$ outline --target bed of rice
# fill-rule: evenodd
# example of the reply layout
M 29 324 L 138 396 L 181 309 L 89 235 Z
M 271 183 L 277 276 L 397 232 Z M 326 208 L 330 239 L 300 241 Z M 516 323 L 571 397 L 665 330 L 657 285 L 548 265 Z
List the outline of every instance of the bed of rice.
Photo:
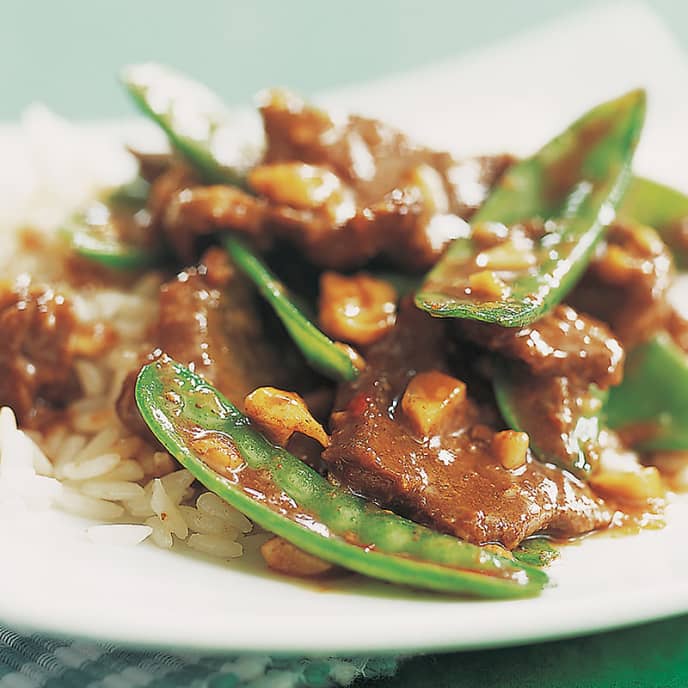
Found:
M 161 277 L 151 273 L 127 288 L 106 287 L 90 288 L 71 297 L 81 320 L 107 322 L 117 333 L 117 344 L 104 355 L 75 361 L 83 395 L 68 407 L 64 422 L 43 433 L 18 429 L 13 411 L 7 407 L 0 409 L 0 506 L 27 509 L 57 508 L 85 518 L 94 523 L 85 527 L 86 536 L 95 542 L 129 546 L 147 541 L 168 550 L 179 543 L 214 557 L 229 559 L 243 555 L 242 537 L 253 530 L 251 521 L 201 486 L 167 454 L 128 432 L 119 422 L 113 406 L 124 378 L 136 363 L 148 328 L 157 316 L 157 292 Z M 133 172 L 132 161 L 118 142 L 95 138 L 86 130 L 73 128 L 41 108 L 34 108 L 24 117 L 21 136 L 10 141 L 0 130 L 0 143 L 13 146 L 23 181 L 12 208 L 5 206 L 0 217 L 0 261 L 5 279 L 20 279 L 30 273 L 38 283 L 56 274 L 55 252 L 49 249 L 61 220 L 97 190 L 126 180 Z M 39 254 L 23 252 L 15 241 L 19 228 L 29 226 L 45 235 L 48 249 Z M 0 177 L 0 189 L 10 190 L 17 180 Z

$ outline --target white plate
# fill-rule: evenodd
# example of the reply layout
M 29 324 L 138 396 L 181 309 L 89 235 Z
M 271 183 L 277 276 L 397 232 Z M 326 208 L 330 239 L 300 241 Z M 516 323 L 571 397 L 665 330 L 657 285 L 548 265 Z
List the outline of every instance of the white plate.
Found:
M 538 599 L 501 602 L 465 601 L 416 592 L 355 577 L 319 588 L 274 577 L 255 566 L 255 556 L 227 566 L 184 553 L 166 552 L 149 545 L 115 549 L 88 543 L 83 535 L 84 522 L 53 511 L 25 523 L 0 522 L 0 622 L 16 627 L 142 645 L 156 645 L 201 650 L 307 652 L 367 652 L 495 646 L 578 634 L 688 611 L 688 499 L 671 504 L 666 529 L 620 538 L 597 536 L 567 548 L 550 570 L 553 585 Z M 685 95 L 688 71 L 684 57 L 655 17 L 640 5 L 611 8 L 576 16 L 468 59 L 450 62 L 386 81 L 330 95 L 327 101 L 384 115 L 437 145 L 449 145 L 463 153 L 504 148 L 520 152 L 532 150 L 590 105 L 640 84 L 649 88 L 650 111 L 636 169 L 688 189 L 688 138 L 683 127 L 688 120 L 688 102 Z

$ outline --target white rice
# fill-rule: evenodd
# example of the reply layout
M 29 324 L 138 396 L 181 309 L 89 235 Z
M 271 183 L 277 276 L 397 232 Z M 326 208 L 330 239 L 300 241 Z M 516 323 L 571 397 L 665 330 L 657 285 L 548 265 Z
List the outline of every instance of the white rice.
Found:
M 233 541 L 224 536 L 201 534 L 195 533 L 190 536 L 187 544 L 190 547 L 204 553 L 221 558 L 233 558 L 242 556 L 243 552 L 243 546 L 238 542 Z
M 114 469 L 120 461 L 120 456 L 116 453 L 108 453 L 93 458 L 80 461 L 75 460 L 66 463 L 62 465 L 60 474 L 57 476 L 76 481 L 95 478 L 103 475 Z
M 35 510 L 57 508 L 90 520 L 84 531 L 86 539 L 98 545 L 135 545 L 145 541 L 169 550 L 179 543 L 224 560 L 242 556 L 241 537 L 252 530 L 252 522 L 214 495 L 194 483 L 193 476 L 177 464 L 169 454 L 130 434 L 120 423 L 113 407 L 127 373 L 136 365 L 147 346 L 146 334 L 157 316 L 157 295 L 162 276 L 151 271 L 126 288 L 94 286 L 74 293 L 63 280 L 55 231 L 61 221 L 100 189 L 127 181 L 136 167 L 120 145 L 96 139 L 56 118 L 43 108 L 34 108 L 26 115 L 23 134 L 11 143 L 22 147 L 20 175 L 27 192 L 12 195 L 16 206 L 0 208 L 0 265 L 5 279 L 30 280 L 27 275 L 67 290 L 77 316 L 85 322 L 104 322 L 116 332 L 118 342 L 109 351 L 75 361 L 75 370 L 83 395 L 69 405 L 64 421 L 43 433 L 18 429 L 13 411 L 7 407 L 0 409 L 0 506 L 10 508 L 16 505 Z M 48 243 L 43 253 L 21 252 L 15 229 L 28 226 L 41 234 Z
M 175 535 L 183 540 L 189 535 L 188 527 L 177 507 L 178 506 L 170 497 L 166 491 L 160 479 L 154 479 L 151 500 L 151 505 L 156 515 L 167 527 L 170 533 Z
M 226 521 L 243 533 L 251 532 L 253 525 L 251 521 L 218 497 L 214 493 L 206 492 L 198 497 L 196 504 L 197 508 L 201 511 Z
M 130 481 L 116 480 L 90 480 L 83 483 L 80 487 L 81 492 L 86 495 L 97 498 L 113 501 L 119 501 L 130 500 L 145 495 L 144 490 L 139 484 Z
M 76 515 L 82 516 L 99 520 L 114 520 L 120 518 L 124 513 L 124 508 L 119 504 L 109 501 L 101 499 L 97 499 L 83 494 L 71 487 L 63 485 L 56 498 L 56 503 L 65 510 Z

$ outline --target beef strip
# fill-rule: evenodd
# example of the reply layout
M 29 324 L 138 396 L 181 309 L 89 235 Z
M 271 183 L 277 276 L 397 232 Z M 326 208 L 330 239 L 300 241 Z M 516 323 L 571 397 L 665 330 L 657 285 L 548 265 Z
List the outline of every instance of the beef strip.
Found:
M 666 298 L 673 279 L 673 263 L 670 251 L 653 229 L 630 224 L 618 222 L 610 227 L 586 273 L 568 299 L 573 306 L 607 323 L 627 348 L 646 340 L 658 331 L 665 328 L 671 315 L 671 308 Z
M 166 237 L 177 255 L 188 262 L 195 259 L 196 245 L 199 239 L 211 233 L 228 229 L 240 230 L 243 235 L 258 243 L 264 248 L 271 244 L 265 233 L 264 228 L 268 206 L 265 201 L 249 194 L 236 187 L 216 185 L 177 189 L 168 199 L 169 203 L 163 210 L 164 218 L 162 224 Z
M 20 283 L 13 285 L 5 283 L 0 286 L 0 330 L 3 334 L 0 343 L 0 406 L 11 406 L 22 425 L 36 425 L 44 407 L 62 407 L 78 396 L 80 389 L 73 367 L 74 341 L 78 323 L 68 299 L 50 287 Z
M 514 361 L 510 373 L 511 398 L 518 406 L 517 410 L 521 426 L 529 431 L 531 447 L 536 448 L 540 459 L 555 462 L 562 466 L 580 466 L 580 451 L 584 453 L 585 460 L 594 472 L 599 465 L 602 449 L 594 438 L 593 424 L 602 407 L 599 391 L 591 388 L 589 384 L 577 378 L 558 376 L 535 376 L 525 365 Z
M 149 183 L 153 182 L 171 167 L 179 161 L 170 153 L 155 153 L 142 151 L 132 147 L 128 147 L 128 151 L 136 160 L 138 167 L 139 176 Z
M 216 248 L 208 250 L 199 265 L 180 272 L 176 278 L 162 285 L 160 292 L 158 322 L 152 338 L 155 350 L 146 360 L 152 360 L 162 351 L 204 377 L 241 409 L 244 397 L 256 388 L 265 385 L 284 387 L 293 386 L 295 374 L 288 354 L 278 353 L 261 320 L 254 292 L 243 276 L 234 270 L 224 251 Z M 133 393 L 138 368 L 125 381 L 117 402 L 118 416 L 129 429 L 145 437 L 151 436 L 136 407 Z
M 464 221 L 482 204 L 490 188 L 514 159 L 510 156 L 481 157 L 457 163 L 450 155 L 413 144 L 404 134 L 378 121 L 353 115 L 340 123 L 321 110 L 304 104 L 299 98 L 280 92 L 272 92 L 261 107 L 267 142 L 264 164 L 252 171 L 248 180 L 260 196 L 256 198 L 230 187 L 201 187 L 179 191 L 165 214 L 165 228 L 174 245 L 186 249 L 198 234 L 229 228 L 256 236 L 277 236 L 296 244 L 314 264 L 325 267 L 343 269 L 358 266 L 382 254 L 396 263 L 415 270 L 428 268 L 437 260 L 450 240 L 468 231 Z M 285 189 L 291 189 L 291 197 L 285 197 Z
M 498 542 L 511 549 L 530 534 L 544 531 L 568 537 L 605 526 L 610 522 L 611 513 L 586 487 L 571 475 L 551 466 L 536 463 L 529 454 L 525 466 L 512 470 L 505 469 L 490 450 L 494 431 L 485 426 L 486 413 L 469 398 L 449 414 L 431 437 L 419 437 L 403 414 L 399 402 L 409 381 L 419 372 L 434 370 L 448 372 L 448 347 L 444 324 L 412 308 L 404 308 L 397 325 L 391 333 L 368 350 L 366 368 L 354 382 L 344 384 L 339 391 L 331 419 L 332 442 L 322 455 L 333 476 L 355 492 L 420 522 L 475 543 Z
M 524 362 L 534 375 L 565 376 L 587 384 L 593 382 L 602 388 L 620 383 L 623 373 L 624 350 L 605 324 L 585 315 L 578 313 L 570 306 L 559 305 L 546 315 L 529 325 L 521 328 L 508 328 L 467 320 L 457 320 L 455 326 L 460 335 L 490 350 Z

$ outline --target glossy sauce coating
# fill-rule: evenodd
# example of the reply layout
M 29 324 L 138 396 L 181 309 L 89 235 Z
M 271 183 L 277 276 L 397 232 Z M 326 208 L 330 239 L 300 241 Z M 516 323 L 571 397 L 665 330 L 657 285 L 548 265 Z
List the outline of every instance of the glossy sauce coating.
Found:
M 490 418 L 470 399 L 458 407 L 432 437 L 419 437 L 400 412 L 399 399 L 416 373 L 426 370 L 447 370 L 447 354 L 443 323 L 411 309 L 403 313 L 394 332 L 369 350 L 367 368 L 356 381 L 341 387 L 331 419 L 332 441 L 322 456 L 335 476 L 354 490 L 386 507 L 396 509 L 436 528 L 476 543 L 498 542 L 510 549 L 532 533 L 544 530 L 571 535 L 607 525 L 612 515 L 584 486 L 571 476 L 557 469 L 538 464 L 529 455 L 525 466 L 513 471 L 505 469 L 491 451 L 491 442 L 495 431 L 489 425 Z

